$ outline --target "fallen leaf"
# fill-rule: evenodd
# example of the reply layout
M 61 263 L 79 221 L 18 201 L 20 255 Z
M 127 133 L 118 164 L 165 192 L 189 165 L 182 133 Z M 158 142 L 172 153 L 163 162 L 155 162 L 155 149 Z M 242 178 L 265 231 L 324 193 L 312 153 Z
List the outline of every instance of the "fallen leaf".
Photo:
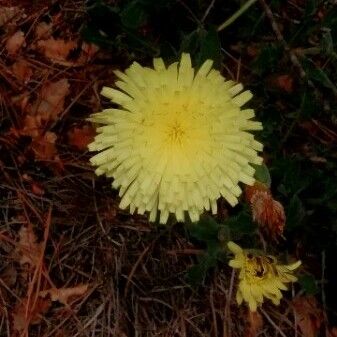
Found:
M 58 155 L 57 148 L 56 150 L 55 142 L 57 138 L 56 134 L 48 131 L 43 135 L 39 137 L 35 138 L 31 144 L 32 149 L 35 154 L 35 158 L 39 160 L 46 161 L 57 161 L 59 160 Z
M 30 109 L 30 115 L 36 116 L 40 116 L 43 120 L 48 121 L 52 121 L 56 120 L 59 114 L 63 111 L 64 107 L 65 98 L 69 93 L 69 89 L 70 85 L 67 79 L 62 79 L 55 82 L 46 82 L 42 87 L 39 93 L 38 98 L 35 102 Z
M 17 278 L 17 270 L 11 265 L 9 265 L 1 272 L 0 277 L 3 283 L 9 288 L 13 287 L 16 282 Z
M 17 60 L 12 66 L 12 71 L 14 75 L 19 81 L 23 83 L 27 83 L 30 79 L 33 73 L 32 69 L 27 61 L 26 61 L 22 59 Z
M 27 91 L 23 93 L 12 97 L 11 100 L 13 103 L 14 104 L 21 109 L 21 112 L 25 112 L 28 105 L 30 95 L 28 91 Z
M 38 297 L 33 303 L 35 305 L 32 305 L 31 300 L 29 303 L 28 298 L 25 298 L 19 303 L 15 306 L 11 314 L 11 322 L 12 332 L 21 336 L 25 331 L 27 331 L 29 326 L 39 324 L 45 314 L 49 309 L 51 305 L 50 299 Z
M 82 296 L 87 292 L 89 285 L 87 284 L 83 284 L 85 285 L 79 285 L 74 287 L 64 288 L 53 288 L 39 292 L 39 296 L 43 298 L 50 296 L 50 297 L 53 302 L 57 301 L 65 305 L 68 305 L 71 301 L 72 298 Z
M 26 226 L 28 227 L 22 226 L 19 231 L 19 240 L 15 248 L 14 255 L 18 257 L 18 262 L 22 265 L 27 264 L 31 267 L 35 267 L 39 265 L 41 257 L 43 253 L 43 248 L 42 243 L 37 243 L 37 238 L 33 230 L 31 225 Z
M 35 182 L 33 182 L 31 186 L 32 192 L 34 194 L 40 196 L 44 195 L 45 191 L 41 185 Z
M 245 331 L 244 337 L 254 337 L 258 335 L 261 331 L 263 326 L 263 319 L 260 313 L 256 311 L 257 312 L 253 312 L 249 310 L 248 309 L 248 314 L 247 327 Z
M 43 53 L 45 57 L 50 59 L 52 62 L 57 63 L 64 65 L 64 64 L 67 65 L 67 58 L 69 55 L 70 51 L 76 48 L 77 46 L 77 42 L 75 41 L 66 41 L 62 39 L 54 39 L 53 37 L 46 40 L 39 40 L 37 43 L 37 48 Z
M 11 19 L 19 18 L 23 12 L 23 10 L 16 6 L 11 6 L 13 7 L 1 7 L 0 14 L 0 27 L 4 25 L 7 25 L 9 21 L 13 20 Z M 15 24 L 14 22 L 13 24 Z
M 293 300 L 292 303 L 297 316 L 297 324 L 301 331 L 304 337 L 316 337 L 319 331 L 321 326 L 324 319 L 324 315 L 323 312 L 314 296 L 301 296 L 303 297 L 298 297 Z
M 38 39 L 45 38 L 45 39 L 50 37 L 52 28 L 52 23 L 41 22 L 36 26 L 35 30 L 35 34 Z
M 29 136 L 33 138 L 37 138 L 42 132 L 43 130 L 42 125 L 42 121 L 41 116 L 35 116 L 27 115 L 24 120 L 24 124 L 23 129 L 19 130 L 19 134 L 22 135 Z
M 69 144 L 75 147 L 79 150 L 83 151 L 87 150 L 87 148 L 88 144 L 92 142 L 96 133 L 94 128 L 90 125 L 86 125 L 82 127 L 75 127 L 68 132 L 68 140 Z
M 288 93 L 292 93 L 294 88 L 294 82 L 293 78 L 289 75 L 281 75 L 277 77 L 275 81 L 276 86 L 281 89 Z
M 334 327 L 330 329 L 327 333 L 327 337 L 337 337 L 337 327 Z
M 79 58 L 76 60 L 75 65 L 80 65 L 88 63 L 97 52 L 98 52 L 99 48 L 99 47 L 93 44 L 84 42 L 81 47 L 81 52 Z
M 35 181 L 34 181 L 32 177 L 25 173 L 22 175 L 22 179 L 27 182 L 31 185 L 32 192 L 37 195 L 43 195 L 45 192 L 43 186 L 39 183 Z
M 16 55 L 19 50 L 24 43 L 25 41 L 24 33 L 20 30 L 15 33 L 6 41 L 5 48 L 7 51 L 9 55 Z

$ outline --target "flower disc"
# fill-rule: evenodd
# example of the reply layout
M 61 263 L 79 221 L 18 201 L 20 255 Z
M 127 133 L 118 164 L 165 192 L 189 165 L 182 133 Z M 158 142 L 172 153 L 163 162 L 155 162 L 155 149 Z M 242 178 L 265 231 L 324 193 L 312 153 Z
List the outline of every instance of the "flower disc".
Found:
M 154 59 L 154 69 L 143 67 L 134 62 L 124 73 L 119 71 L 115 72 L 119 79 L 115 84 L 119 90 L 108 87 L 103 87 L 102 94 L 118 105 L 119 109 L 106 109 L 91 116 L 90 120 L 95 123 L 104 125 L 96 129 L 98 134 L 89 146 L 90 151 L 99 151 L 90 161 L 97 167 L 96 174 L 114 178 L 112 186 L 120 189 L 121 208 L 130 207 L 131 212 L 138 211 L 141 215 L 146 211 L 150 212 L 150 220 L 154 222 L 160 210 L 160 223 L 166 223 L 170 213 L 174 213 L 178 221 L 183 221 L 187 211 L 192 221 L 197 221 L 202 212 L 211 208 L 214 214 L 217 210 L 216 201 L 222 195 L 233 207 L 242 191 L 237 183 L 254 184 L 254 170 L 250 163 L 261 164 L 262 160 L 256 152 L 262 150 L 262 146 L 249 131 L 262 129 L 261 123 L 249 120 L 254 117 L 253 109 L 240 109 L 253 95 L 248 91 L 243 91 L 242 85 L 223 78 L 219 71 L 212 69 L 212 61 L 208 60 L 195 73 L 189 54 L 183 54 L 179 65 L 175 62 L 166 68 L 162 59 Z

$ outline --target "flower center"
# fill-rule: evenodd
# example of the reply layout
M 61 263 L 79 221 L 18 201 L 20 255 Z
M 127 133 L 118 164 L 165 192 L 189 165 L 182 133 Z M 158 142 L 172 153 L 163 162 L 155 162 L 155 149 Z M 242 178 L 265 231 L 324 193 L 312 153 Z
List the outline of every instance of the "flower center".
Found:
M 249 281 L 254 282 L 261 280 L 267 277 L 269 276 L 267 275 L 275 274 L 274 265 L 273 266 L 274 262 L 269 256 L 252 256 L 252 255 L 248 253 L 246 257 L 246 261 L 245 272 L 246 276 Z
M 168 130 L 167 131 L 168 137 L 171 143 L 181 144 L 184 137 L 186 133 L 185 129 L 183 128 L 182 123 L 177 120 L 176 119 L 173 123 L 168 126 Z

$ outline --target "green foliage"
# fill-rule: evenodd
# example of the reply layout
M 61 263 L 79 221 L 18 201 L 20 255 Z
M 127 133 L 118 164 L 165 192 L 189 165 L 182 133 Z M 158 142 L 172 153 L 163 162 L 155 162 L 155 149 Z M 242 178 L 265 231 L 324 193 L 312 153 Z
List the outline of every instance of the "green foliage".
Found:
M 253 166 L 255 169 L 255 179 L 260 182 L 264 184 L 268 187 L 270 188 L 271 186 L 271 178 L 270 173 L 266 165 L 264 164 L 260 165 L 253 165 Z
M 180 53 L 185 52 L 190 53 L 193 57 L 195 61 L 195 65 L 198 67 L 202 65 L 207 59 L 212 59 L 216 68 L 220 67 L 222 57 L 221 54 L 221 50 L 220 41 L 217 33 L 214 27 L 211 27 L 208 31 L 203 28 L 198 28 L 190 33 L 183 36 L 182 41 L 180 47 Z
M 252 66 L 255 73 L 261 76 L 265 74 L 265 73 L 269 71 L 273 72 L 276 68 L 282 55 L 283 49 L 277 44 L 271 44 L 264 46 L 261 50 L 258 56 L 254 62 Z
M 315 279 L 313 275 L 304 275 L 300 277 L 299 277 L 298 281 L 305 293 L 309 295 L 315 295 L 317 294 L 319 290 Z
M 225 264 L 227 261 L 227 241 L 241 239 L 247 236 L 249 237 L 254 231 L 256 227 L 253 223 L 247 209 L 243 208 L 238 215 L 230 217 L 222 224 L 218 223 L 210 216 L 204 215 L 199 222 L 189 225 L 188 229 L 191 237 L 206 245 L 205 253 L 198 257 L 198 263 L 191 267 L 187 272 L 187 278 L 189 283 L 193 286 L 201 285 L 204 281 L 210 269 L 211 269 L 217 266 L 218 260 Z

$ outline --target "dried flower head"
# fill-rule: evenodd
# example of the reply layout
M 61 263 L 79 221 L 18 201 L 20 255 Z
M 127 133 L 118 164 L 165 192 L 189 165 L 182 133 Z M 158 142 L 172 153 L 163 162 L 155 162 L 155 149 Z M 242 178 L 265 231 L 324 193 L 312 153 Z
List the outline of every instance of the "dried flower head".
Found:
M 207 60 L 197 72 L 192 66 L 189 54 L 183 54 L 180 63 L 174 63 L 167 67 L 161 58 L 154 59 L 154 69 L 143 67 L 135 62 L 123 73 L 117 70 L 115 73 L 119 79 L 115 84 L 119 90 L 108 87 L 103 87 L 102 94 L 120 107 L 107 110 L 91 115 L 90 121 L 105 125 L 97 129 L 98 134 L 89 146 L 89 150 L 101 152 L 91 158 L 92 165 L 97 166 L 96 174 L 114 178 L 112 186 L 120 189 L 121 202 L 120 207 L 124 209 L 129 206 L 132 213 L 137 209 L 138 213 L 150 212 L 150 220 L 154 222 L 160 210 L 160 223 L 166 223 L 170 213 L 175 214 L 178 221 L 184 221 L 186 211 L 193 222 L 197 221 L 202 212 L 211 208 L 213 213 L 217 212 L 217 200 L 221 195 L 233 206 L 237 203 L 237 199 L 241 192 L 238 182 L 253 185 L 255 169 L 250 164 L 261 164 L 261 159 L 256 152 L 262 150 L 262 144 L 256 141 L 250 131 L 262 129 L 261 123 L 251 120 L 255 115 L 253 109 L 240 109 L 253 95 L 248 91 L 243 91 L 243 86 L 232 81 L 226 81 L 217 70 L 212 69 L 212 60 Z
M 239 282 L 236 297 L 237 303 L 240 305 L 243 301 L 247 302 L 250 310 L 252 311 L 256 311 L 257 307 L 263 303 L 265 297 L 271 300 L 275 305 L 279 304 L 282 297 L 281 290 L 287 290 L 286 283 L 297 281 L 297 278 L 293 275 L 293 271 L 301 265 L 301 260 L 289 265 L 280 265 L 275 257 L 270 255 L 258 255 L 249 250 L 245 250 L 233 242 L 229 241 L 228 246 L 229 250 L 235 255 L 233 259 L 229 261 L 229 265 L 233 268 L 240 269 L 239 278 Z
M 246 186 L 245 191 L 246 198 L 249 203 L 251 207 L 252 212 L 253 220 L 257 222 L 261 230 L 274 240 L 278 240 L 278 237 L 282 236 L 285 225 L 286 218 L 285 214 L 284 209 L 281 203 L 273 199 L 273 197 L 268 187 L 261 183 L 257 182 L 252 186 Z

